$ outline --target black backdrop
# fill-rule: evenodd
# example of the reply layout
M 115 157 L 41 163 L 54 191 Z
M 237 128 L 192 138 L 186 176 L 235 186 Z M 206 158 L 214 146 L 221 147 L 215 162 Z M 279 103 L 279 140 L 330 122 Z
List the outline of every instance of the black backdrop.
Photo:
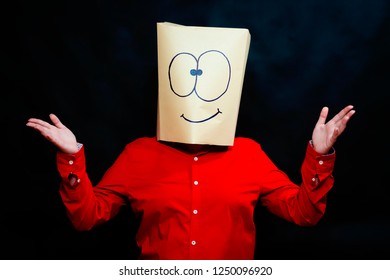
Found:
M 208 1 L 27 1 L 17 0 L 3 7 L 2 42 L 2 91 L 5 96 L 1 112 L 3 163 L 1 181 L 2 246 L 0 252 L 2 259 L 129 259 L 138 257 L 133 235 L 137 226 L 129 210 L 124 210 L 113 220 L 89 232 L 76 232 L 67 218 L 58 192 L 59 178 L 55 164 L 55 148 L 25 124 L 29 117 L 48 119 L 49 113 L 56 113 L 86 147 L 87 163 L 90 178 L 96 183 L 127 143 L 141 136 L 155 135 L 157 98 L 157 67 L 156 22 L 167 21 L 187 25 L 242 27 L 250 29 L 252 38 L 236 135 L 251 137 L 260 143 L 274 162 L 296 182 L 300 182 L 300 167 L 306 146 L 322 106 L 329 106 L 331 117 L 348 103 L 355 105 L 357 113 L 335 146 L 337 153 L 334 189 L 329 193 L 327 212 L 316 228 L 301 228 L 274 217 L 259 206 L 256 211 L 257 237 L 256 259 L 371 259 L 390 258 L 390 239 L 388 139 L 389 49 L 390 45 L 389 0 L 291 1 L 232 1 L 228 0 Z

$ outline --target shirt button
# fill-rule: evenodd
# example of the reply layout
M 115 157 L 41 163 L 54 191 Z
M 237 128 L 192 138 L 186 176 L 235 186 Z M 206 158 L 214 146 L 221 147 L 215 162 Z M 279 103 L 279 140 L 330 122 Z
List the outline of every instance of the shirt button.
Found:
M 81 179 L 77 179 L 77 183 L 80 183 Z
M 69 160 L 68 164 L 69 163 L 71 165 L 73 165 L 74 161 L 73 163 L 73 160 Z
M 320 159 L 319 164 L 322 165 L 323 163 L 322 159 L 321 161 Z
M 192 245 L 196 245 L 196 241 L 194 240 L 192 241 L 191 242 Z
M 316 181 L 316 178 L 313 177 L 312 180 L 313 182 Z
M 198 186 L 197 185 L 200 183 L 198 181 L 194 181 L 194 185 Z
M 198 157 L 195 156 L 194 159 L 194 161 L 198 161 Z
M 199 212 L 196 210 L 197 209 L 193 210 L 193 214 L 195 214 L 195 215 Z

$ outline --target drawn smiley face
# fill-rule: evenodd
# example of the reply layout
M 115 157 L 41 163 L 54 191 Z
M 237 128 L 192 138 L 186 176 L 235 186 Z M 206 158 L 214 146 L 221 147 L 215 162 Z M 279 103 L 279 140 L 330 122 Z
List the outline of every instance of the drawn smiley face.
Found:
M 222 97 L 228 90 L 231 77 L 231 66 L 229 60 L 225 54 L 217 50 L 209 50 L 204 52 L 197 58 L 192 54 L 188 52 L 182 52 L 175 55 L 172 59 L 169 65 L 168 74 L 170 87 L 173 93 L 177 96 L 183 98 L 187 97 L 194 93 L 201 100 L 208 103 L 212 103 Z M 223 113 L 220 108 L 216 108 L 215 113 L 208 116 L 203 116 L 198 119 L 188 117 L 183 112 L 180 116 L 184 120 L 191 123 L 200 123 L 208 121 Z

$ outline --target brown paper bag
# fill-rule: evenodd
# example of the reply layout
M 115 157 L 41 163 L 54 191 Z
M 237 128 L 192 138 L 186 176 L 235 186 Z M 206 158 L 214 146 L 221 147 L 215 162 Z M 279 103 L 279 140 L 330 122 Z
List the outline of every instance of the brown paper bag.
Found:
M 158 97 L 157 140 L 194 144 L 233 145 L 235 134 L 240 101 L 244 77 L 250 42 L 250 34 L 247 29 L 239 28 L 229 28 L 186 26 L 164 22 L 166 23 L 157 23 L 158 61 Z

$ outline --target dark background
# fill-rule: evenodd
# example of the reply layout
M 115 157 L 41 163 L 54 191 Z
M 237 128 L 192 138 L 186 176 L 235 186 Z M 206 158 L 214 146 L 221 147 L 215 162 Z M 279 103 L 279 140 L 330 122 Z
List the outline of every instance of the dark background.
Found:
M 346 105 L 353 104 L 357 112 L 336 144 L 335 184 L 328 197 L 327 213 L 316 227 L 301 228 L 281 220 L 258 207 L 255 216 L 258 240 L 255 257 L 262 259 L 388 259 L 390 255 L 390 217 L 388 116 L 390 27 L 389 18 L 390 2 L 385 0 L 293 1 L 221 1 L 25 1 L 17 0 L 3 7 L 1 42 L 2 93 L 6 100 L 1 103 L 2 150 L 1 195 L 1 241 L 0 258 L 5 259 L 134 259 L 138 253 L 134 243 L 134 234 L 137 224 L 128 208 L 107 224 L 87 232 L 78 232 L 73 229 L 67 217 L 58 193 L 59 179 L 55 164 L 55 148 L 36 132 L 24 125 L 31 116 L 48 120 L 49 113 L 55 112 L 85 146 L 89 176 L 96 184 L 128 142 L 142 136 L 155 135 L 157 99 L 157 62 L 156 23 L 164 21 L 190 25 L 249 28 L 252 38 L 236 135 L 253 138 L 261 144 L 272 160 L 296 182 L 300 183 L 300 167 L 306 147 L 322 106 L 330 106 L 330 118 Z

